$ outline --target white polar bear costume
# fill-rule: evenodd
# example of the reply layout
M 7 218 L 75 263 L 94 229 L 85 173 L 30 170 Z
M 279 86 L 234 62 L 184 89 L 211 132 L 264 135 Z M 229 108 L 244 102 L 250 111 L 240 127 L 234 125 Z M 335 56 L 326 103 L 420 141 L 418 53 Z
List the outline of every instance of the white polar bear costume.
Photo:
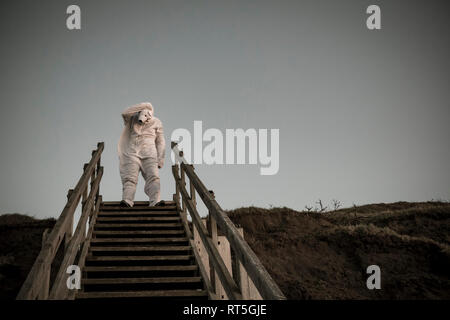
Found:
M 127 108 L 122 114 L 125 126 L 121 135 L 118 145 L 118 151 L 120 163 L 120 172 L 123 188 L 122 200 L 133 206 L 139 172 L 141 172 L 145 180 L 144 192 L 149 196 L 149 205 L 154 205 L 160 201 L 160 189 L 159 168 L 163 168 L 165 155 L 165 142 L 162 123 L 159 119 L 153 116 L 153 106 L 148 102 L 144 102 Z

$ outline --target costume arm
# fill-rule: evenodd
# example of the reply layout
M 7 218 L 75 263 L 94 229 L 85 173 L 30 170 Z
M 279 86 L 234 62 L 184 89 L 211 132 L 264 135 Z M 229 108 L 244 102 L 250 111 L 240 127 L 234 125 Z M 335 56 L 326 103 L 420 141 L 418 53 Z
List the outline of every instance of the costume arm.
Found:
M 162 168 L 164 164 L 165 154 L 165 141 L 162 123 L 156 130 L 156 137 L 155 142 L 158 155 L 158 166 Z

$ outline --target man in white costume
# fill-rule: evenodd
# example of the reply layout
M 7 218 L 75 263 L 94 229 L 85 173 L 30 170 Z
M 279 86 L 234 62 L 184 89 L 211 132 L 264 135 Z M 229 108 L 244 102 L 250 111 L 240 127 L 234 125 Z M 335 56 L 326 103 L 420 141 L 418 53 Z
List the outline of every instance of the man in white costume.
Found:
M 120 163 L 120 172 L 123 188 L 122 200 L 121 205 L 131 207 L 134 205 L 134 200 L 139 172 L 141 172 L 145 180 L 144 192 L 149 196 L 149 206 L 165 204 L 160 199 L 160 186 L 159 169 L 163 167 L 165 154 L 165 142 L 162 123 L 158 118 L 154 117 L 154 110 L 152 104 L 148 102 L 144 102 L 127 108 L 122 114 L 125 126 L 121 135 L 118 145 L 118 151 Z

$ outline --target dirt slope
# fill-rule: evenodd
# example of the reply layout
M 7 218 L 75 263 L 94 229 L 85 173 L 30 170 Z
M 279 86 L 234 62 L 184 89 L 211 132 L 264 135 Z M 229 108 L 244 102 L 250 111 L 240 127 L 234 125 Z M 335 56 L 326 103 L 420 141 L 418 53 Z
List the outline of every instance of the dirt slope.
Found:
M 37 256 L 41 248 L 42 234 L 46 228 L 52 228 L 55 222 L 55 219 L 39 220 L 35 219 L 29 216 L 17 214 L 5 214 L 0 216 L 0 299 L 15 299 L 18 292 Z
M 450 299 L 450 204 L 433 202 L 421 203 L 398 202 L 391 204 L 377 204 L 339 210 L 327 213 L 299 212 L 286 208 L 263 209 L 252 207 L 229 211 L 230 218 L 244 228 L 245 238 L 289 299 Z M 381 290 L 368 290 L 366 286 L 366 267 L 374 263 L 381 268 Z

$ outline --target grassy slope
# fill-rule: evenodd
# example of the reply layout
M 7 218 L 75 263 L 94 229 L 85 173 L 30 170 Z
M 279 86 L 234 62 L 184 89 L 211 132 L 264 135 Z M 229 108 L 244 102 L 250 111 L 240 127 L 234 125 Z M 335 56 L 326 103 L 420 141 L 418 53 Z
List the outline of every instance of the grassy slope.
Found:
M 327 213 L 299 212 L 286 208 L 263 209 L 252 207 L 229 211 L 230 218 L 244 228 L 245 238 L 289 299 L 450 299 L 450 204 L 433 202 L 421 203 L 412 203 L 400 202 L 391 204 L 377 204 L 339 210 Z M 366 285 L 366 267 L 372 264 L 380 265 L 382 290 L 367 290 Z

